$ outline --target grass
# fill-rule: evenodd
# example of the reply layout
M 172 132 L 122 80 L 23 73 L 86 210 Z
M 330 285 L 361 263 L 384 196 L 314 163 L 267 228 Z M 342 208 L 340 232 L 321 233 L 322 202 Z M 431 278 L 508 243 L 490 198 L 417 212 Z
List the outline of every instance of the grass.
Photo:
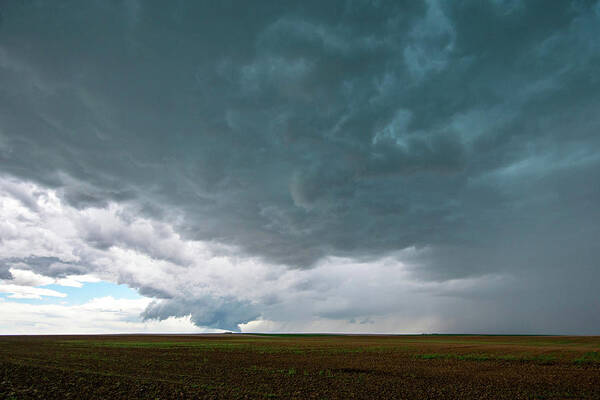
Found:
M 78 346 L 79 345 L 84 346 L 107 347 L 130 348 L 162 348 L 183 347 L 187 347 L 211 349 L 222 349 L 235 348 L 243 346 L 245 345 L 241 343 L 208 343 L 196 341 L 194 342 L 182 342 L 178 341 L 166 342 L 159 342 L 151 341 L 147 342 L 139 341 L 125 341 L 121 342 L 113 341 L 94 341 L 72 340 L 65 340 L 60 343 L 64 345 Z
M 429 360 L 437 359 L 446 360 L 473 361 L 531 361 L 543 364 L 549 364 L 556 361 L 558 357 L 551 355 L 540 355 L 534 356 L 523 354 L 519 355 L 513 354 L 497 354 L 475 353 L 460 354 L 454 353 L 430 353 L 428 354 L 417 354 L 414 356 L 416 359 Z
M 162 341 L 95 341 L 73 340 L 66 340 L 58 342 L 63 346 L 86 347 L 129 348 L 154 348 L 158 349 L 181 348 L 191 348 L 199 350 L 214 351 L 214 350 L 225 351 L 249 351 L 264 354 L 292 353 L 298 355 L 304 355 L 308 353 L 344 354 L 363 353 L 380 353 L 396 351 L 405 351 L 410 349 L 405 346 L 389 346 L 333 347 L 321 346 L 313 348 L 286 345 L 282 344 L 270 345 L 258 344 L 255 342 L 240 342 L 228 343 L 197 341 L 193 342 L 189 341 L 174 341 L 170 342 Z
M 600 364 L 600 351 L 592 351 L 594 352 L 589 352 L 585 353 L 582 357 L 575 359 L 575 363 L 578 364 Z
M 305 333 L 289 334 L 278 334 L 256 333 L 250 333 L 248 334 L 243 334 L 245 335 L 249 335 L 259 337 L 266 337 L 270 338 L 275 337 L 289 338 L 302 337 L 331 337 L 342 336 L 344 335 L 326 334 L 312 334 L 308 333 L 304 334 Z

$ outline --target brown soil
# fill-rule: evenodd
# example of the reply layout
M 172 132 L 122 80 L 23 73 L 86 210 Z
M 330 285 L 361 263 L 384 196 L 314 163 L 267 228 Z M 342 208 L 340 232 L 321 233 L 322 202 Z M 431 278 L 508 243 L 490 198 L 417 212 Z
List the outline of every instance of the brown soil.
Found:
M 600 399 L 600 337 L 466 336 L 424 335 L 418 336 L 266 336 L 233 334 L 216 335 L 46 336 L 0 336 L 0 399 L 15 399 L 147 398 L 156 399 L 187 398 L 278 398 L 319 399 L 385 398 L 398 399 Z

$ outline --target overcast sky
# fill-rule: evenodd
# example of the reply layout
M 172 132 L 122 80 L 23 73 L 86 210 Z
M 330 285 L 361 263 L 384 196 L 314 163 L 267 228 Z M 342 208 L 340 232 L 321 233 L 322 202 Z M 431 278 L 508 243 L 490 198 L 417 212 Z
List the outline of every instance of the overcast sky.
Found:
M 600 2 L 531 0 L 414 1 L 67 1 L 7 0 L 0 5 L 0 333 L 242 330 L 246 331 L 559 333 L 600 335 Z

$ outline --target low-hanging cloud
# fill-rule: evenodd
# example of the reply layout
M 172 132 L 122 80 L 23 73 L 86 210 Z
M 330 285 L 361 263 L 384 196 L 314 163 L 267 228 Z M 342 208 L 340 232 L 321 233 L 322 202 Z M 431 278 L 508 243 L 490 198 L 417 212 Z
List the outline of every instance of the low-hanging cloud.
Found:
M 600 328 L 600 321 L 589 316 L 598 305 L 587 282 L 600 278 L 596 241 L 599 231 L 600 134 L 600 82 L 595 73 L 600 67 L 600 2 L 567 1 L 548 7 L 544 1 L 430 2 L 255 2 L 251 5 L 127 1 L 112 3 L 64 1 L 59 13 L 56 2 L 18 2 L 3 5 L 0 35 L 0 172 L 11 180 L 2 190 L 33 215 L 45 214 L 32 190 L 52 190 L 83 240 L 74 247 L 5 248 L 0 261 L 0 279 L 10 279 L 9 267 L 19 262 L 41 274 L 54 277 L 111 270 L 110 276 L 160 300 L 145 311 L 146 318 L 189 315 L 196 324 L 233 329 L 238 324 L 281 315 L 268 307 L 280 293 L 249 296 L 213 280 L 197 289 L 164 283 L 163 278 L 198 271 L 200 261 L 231 257 L 264 264 L 267 271 L 312 270 L 338 256 L 369 265 L 387 257 L 398 258 L 418 281 L 439 283 L 499 276 L 515 276 L 512 286 L 531 314 L 553 295 L 544 288 L 562 288 L 564 301 L 556 304 L 557 315 L 579 308 L 581 319 L 557 318 L 556 330 L 569 324 L 590 330 Z M 522 318 L 506 312 L 506 330 L 523 328 Z M 108 253 L 125 264 L 109 268 L 98 261 Z M 511 310 L 510 303 L 498 296 L 499 309 Z M 154 266 L 144 273 L 133 271 L 141 264 Z M 315 310 L 316 317 L 336 314 Z

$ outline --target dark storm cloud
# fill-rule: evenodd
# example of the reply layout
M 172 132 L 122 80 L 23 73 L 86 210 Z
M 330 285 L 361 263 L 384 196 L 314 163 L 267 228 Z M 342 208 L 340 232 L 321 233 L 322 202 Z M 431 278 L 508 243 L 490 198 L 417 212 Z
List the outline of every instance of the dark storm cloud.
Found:
M 261 315 L 256 311 L 252 305 L 229 298 L 216 298 L 209 296 L 203 298 L 187 299 L 170 299 L 151 303 L 142 314 L 143 319 L 154 319 L 163 320 L 172 316 L 178 317 L 191 316 L 191 320 L 195 325 L 234 331 L 239 331 L 238 324 L 247 322 L 257 318 Z
M 9 269 L 13 267 L 30 270 L 36 273 L 46 276 L 56 278 L 63 278 L 69 275 L 74 275 L 85 274 L 86 268 L 82 266 L 76 265 L 70 262 L 62 260 L 56 257 L 32 256 L 22 258 L 15 258 L 15 257 L 0 259 L 0 279 L 12 279 Z
M 413 246 L 424 249 L 414 260 L 414 273 L 422 279 L 441 280 L 506 272 L 555 285 L 567 276 L 575 283 L 598 279 L 600 175 L 600 95 L 600 3 L 593 1 L 497 1 L 267 2 L 87 2 L 4 2 L 0 39 L 0 171 L 56 188 L 65 200 L 77 207 L 102 206 L 111 201 L 140 203 L 149 214 L 161 217 L 175 210 L 185 216 L 177 229 L 187 237 L 234 245 L 247 254 L 292 267 L 309 267 L 323 257 L 334 255 L 368 260 Z M 147 316 L 182 314 L 170 303 L 168 313 L 150 308 Z M 90 232 L 99 247 L 110 246 L 110 238 Z M 194 319 L 213 327 L 217 316 Z M 534 293 L 544 296 L 543 284 L 531 284 Z
M 0 279 L 4 279 L 9 280 L 13 279 L 13 277 L 9 270 L 10 268 L 10 266 L 3 262 L 0 262 Z

